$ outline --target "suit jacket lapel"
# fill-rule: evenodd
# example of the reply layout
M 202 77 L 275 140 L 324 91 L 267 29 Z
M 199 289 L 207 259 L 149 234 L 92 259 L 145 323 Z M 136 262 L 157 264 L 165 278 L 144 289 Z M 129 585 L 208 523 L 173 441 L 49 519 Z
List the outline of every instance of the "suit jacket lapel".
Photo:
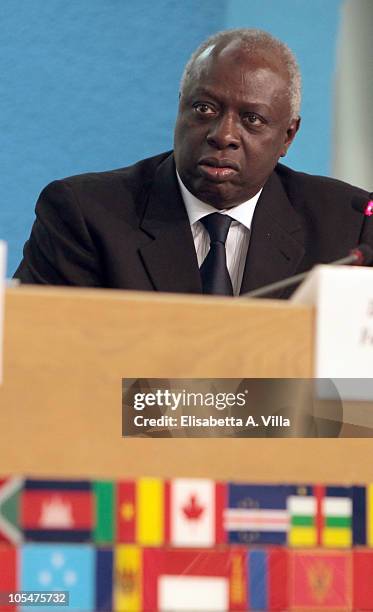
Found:
M 148 274 L 156 290 L 161 291 L 187 293 L 201 293 L 202 289 L 198 263 L 188 216 L 178 186 L 173 155 L 169 155 L 158 167 L 149 195 L 140 227 L 152 239 L 140 247 L 139 252 Z M 289 200 L 277 174 L 273 172 L 264 187 L 254 213 L 250 240 L 241 289 L 243 293 L 294 274 L 304 255 L 304 237 L 300 220 Z M 282 291 L 275 296 L 281 297 Z
M 173 155 L 169 155 L 158 167 L 153 184 L 151 188 L 148 201 L 140 227 L 153 239 L 140 248 L 140 256 L 156 290 L 160 291 L 190 293 L 201 293 L 202 289 L 197 258 L 188 216 L 178 186 Z
M 300 219 L 289 200 L 278 175 L 274 171 L 264 187 L 256 207 L 253 219 L 248 252 L 242 281 L 241 294 L 276 281 L 283 279 L 296 273 L 297 268 L 305 253 L 303 232 Z M 275 298 L 280 297 L 284 292 L 276 292 Z

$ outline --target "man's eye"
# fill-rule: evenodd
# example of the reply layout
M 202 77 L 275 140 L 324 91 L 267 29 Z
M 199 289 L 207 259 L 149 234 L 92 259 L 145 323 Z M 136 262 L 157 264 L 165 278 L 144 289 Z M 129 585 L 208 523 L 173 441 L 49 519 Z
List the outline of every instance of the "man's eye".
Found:
M 249 113 L 245 115 L 244 120 L 248 123 L 252 125 L 258 125 L 258 126 L 263 123 L 263 121 L 261 117 L 254 113 Z
M 197 113 L 205 115 L 213 114 L 215 112 L 214 111 L 208 104 L 198 103 L 194 105 L 194 109 Z

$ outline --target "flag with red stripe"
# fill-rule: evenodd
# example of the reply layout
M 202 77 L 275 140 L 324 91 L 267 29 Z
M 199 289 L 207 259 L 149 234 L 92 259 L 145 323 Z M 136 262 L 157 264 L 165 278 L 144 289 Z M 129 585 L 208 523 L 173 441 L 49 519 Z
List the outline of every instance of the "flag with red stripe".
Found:
M 282 547 L 264 547 L 260 548 L 251 548 L 248 552 L 248 609 L 268 611 L 276 610 L 281 611 L 288 609 L 289 601 L 288 585 L 289 573 L 289 554 L 288 550 Z
M 155 478 L 140 478 L 135 481 L 131 480 L 125 481 L 121 481 L 117 483 L 117 541 L 130 544 L 135 543 L 145 546 L 160 546 L 164 543 L 165 519 L 165 486 L 163 480 Z
M 228 505 L 224 512 L 224 525 L 230 543 L 252 543 L 275 544 L 285 544 L 289 527 L 289 513 L 287 507 L 287 499 L 295 489 L 291 486 L 275 485 L 252 485 L 230 484 L 228 488 Z
M 331 548 L 349 548 L 352 544 L 352 531 L 353 491 L 351 487 L 343 487 L 316 485 L 312 486 L 298 486 L 295 491 L 288 499 L 288 509 L 290 517 L 290 525 L 288 537 L 288 544 L 296 547 L 321 546 Z
M 209 479 L 185 479 L 181 478 L 172 480 L 166 483 L 166 541 L 173 547 L 211 547 L 224 542 L 225 536 L 223 525 L 223 513 L 226 502 L 226 485 Z
M 94 502 L 91 484 L 87 481 L 72 481 L 32 480 L 25 480 L 24 488 L 22 492 L 20 505 L 21 523 L 26 540 L 64 542 L 64 541 L 79 542 L 91 540 L 95 517 Z

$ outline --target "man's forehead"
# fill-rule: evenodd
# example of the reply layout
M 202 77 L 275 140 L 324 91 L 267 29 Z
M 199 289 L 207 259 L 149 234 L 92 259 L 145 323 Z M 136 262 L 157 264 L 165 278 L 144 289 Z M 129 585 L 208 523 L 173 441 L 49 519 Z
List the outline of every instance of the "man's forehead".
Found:
M 195 60 L 195 68 L 200 72 L 205 73 L 211 69 L 218 63 L 238 65 L 250 69 L 257 67 L 263 67 L 270 68 L 275 72 L 279 73 L 283 76 L 287 71 L 283 61 L 275 53 L 273 49 L 269 49 L 259 45 L 251 46 L 247 47 L 241 40 L 233 40 L 226 42 L 222 42 L 219 44 L 213 44 L 207 47 Z
M 224 103 L 228 99 L 233 103 L 253 109 L 266 115 L 274 116 L 278 113 L 284 114 L 289 103 L 289 74 L 282 60 L 273 56 L 273 49 L 262 52 L 261 46 L 247 49 L 234 40 L 234 44 L 221 46 L 211 45 L 205 49 L 197 59 L 199 63 L 194 65 L 194 75 L 188 82 L 183 94 L 185 100 L 190 100 L 200 96 L 206 96 Z

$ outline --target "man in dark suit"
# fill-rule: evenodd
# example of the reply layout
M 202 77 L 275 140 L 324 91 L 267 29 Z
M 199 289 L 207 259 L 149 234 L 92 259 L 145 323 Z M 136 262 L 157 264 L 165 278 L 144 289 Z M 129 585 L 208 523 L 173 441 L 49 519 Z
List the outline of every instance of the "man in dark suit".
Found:
M 24 251 L 24 258 L 15 274 L 23 282 L 191 293 L 239 294 L 308 269 L 316 263 L 331 261 L 343 256 L 363 239 L 373 244 L 370 226 L 351 205 L 353 198 L 368 199 L 368 193 L 341 182 L 295 172 L 277 162 L 285 155 L 299 128 L 300 76 L 294 56 L 285 45 L 268 34 L 254 30 L 235 30 L 220 33 L 207 40 L 193 55 L 185 69 L 181 86 L 179 110 L 175 131 L 174 151 L 141 161 L 133 166 L 115 171 L 82 175 L 51 183 L 42 193 L 36 207 L 37 218 Z M 274 297 L 288 297 L 292 290 L 285 290 Z

